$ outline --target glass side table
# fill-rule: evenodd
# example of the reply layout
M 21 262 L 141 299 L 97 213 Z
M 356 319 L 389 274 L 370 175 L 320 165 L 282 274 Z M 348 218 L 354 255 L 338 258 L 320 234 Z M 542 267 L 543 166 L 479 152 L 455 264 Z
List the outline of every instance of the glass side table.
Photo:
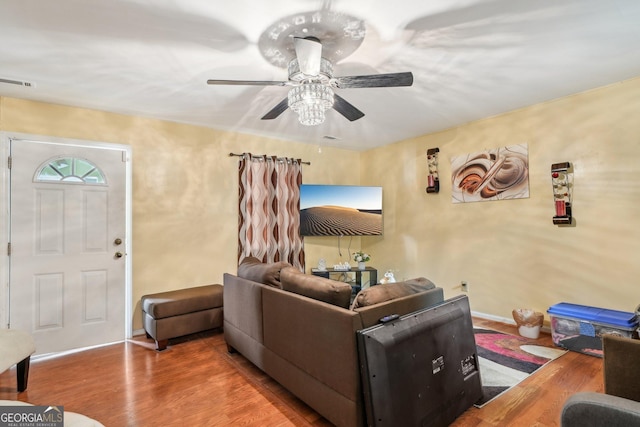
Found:
M 333 268 L 326 268 L 326 270 L 320 270 L 312 267 L 311 272 L 313 275 L 343 282 L 348 283 L 352 286 L 352 292 L 355 296 L 362 288 L 369 286 L 373 286 L 378 284 L 378 280 L 377 269 L 371 267 L 367 267 L 363 270 L 353 268 L 350 270 L 336 270 Z

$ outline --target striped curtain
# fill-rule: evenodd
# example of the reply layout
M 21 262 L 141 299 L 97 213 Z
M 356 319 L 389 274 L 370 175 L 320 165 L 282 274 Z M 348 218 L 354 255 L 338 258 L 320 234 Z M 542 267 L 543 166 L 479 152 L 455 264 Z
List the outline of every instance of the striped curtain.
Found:
M 245 257 L 253 256 L 265 262 L 285 261 L 304 271 L 304 254 L 303 241 L 299 231 L 300 225 L 299 213 L 300 199 L 300 187 L 302 180 L 300 159 L 295 159 L 259 156 L 244 153 L 239 163 L 239 233 L 238 260 L 239 264 Z

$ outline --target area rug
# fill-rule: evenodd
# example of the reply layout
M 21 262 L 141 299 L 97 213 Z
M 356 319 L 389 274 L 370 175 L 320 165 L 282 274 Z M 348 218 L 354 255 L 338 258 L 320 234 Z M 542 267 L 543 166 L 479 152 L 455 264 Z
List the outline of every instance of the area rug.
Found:
M 483 387 L 483 398 L 474 405 L 480 408 L 511 388 L 548 363 L 566 353 L 566 351 L 553 347 L 542 346 L 532 339 L 506 334 L 491 330 L 475 328 L 474 331 L 478 354 L 480 373 Z

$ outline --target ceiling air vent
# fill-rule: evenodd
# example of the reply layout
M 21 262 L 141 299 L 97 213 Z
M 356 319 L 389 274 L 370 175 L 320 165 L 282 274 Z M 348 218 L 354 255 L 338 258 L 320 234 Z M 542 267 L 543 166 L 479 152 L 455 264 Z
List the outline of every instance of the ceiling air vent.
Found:
M 0 83 L 10 84 L 19 86 L 30 87 L 35 87 L 35 84 L 34 84 L 30 82 L 15 80 L 10 79 L 0 78 Z

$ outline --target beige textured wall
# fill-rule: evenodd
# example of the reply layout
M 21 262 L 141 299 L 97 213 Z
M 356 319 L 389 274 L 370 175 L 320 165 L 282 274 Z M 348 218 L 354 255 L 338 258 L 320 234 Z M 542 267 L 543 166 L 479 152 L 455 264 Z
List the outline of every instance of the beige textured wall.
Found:
M 395 269 L 399 278 L 426 276 L 444 288 L 449 297 L 456 294 L 460 280 L 468 280 L 472 310 L 508 319 L 512 308 L 529 307 L 543 311 L 556 302 L 565 301 L 631 311 L 639 303 L 636 282 L 640 272 L 640 171 L 640 78 L 540 105 L 361 153 L 324 147 L 321 154 L 314 146 L 161 121 L 0 97 L 0 130 L 126 144 L 131 145 L 133 154 L 133 271 L 134 330 L 141 327 L 138 298 L 147 293 L 221 281 L 223 272 L 235 270 L 237 209 L 237 159 L 228 158 L 228 153 L 245 151 L 300 157 L 313 163 L 303 168 L 304 183 L 359 184 L 384 186 L 385 236 L 354 238 L 350 249 L 365 249 L 374 256 L 370 264 L 380 270 Z M 529 145 L 530 199 L 460 204 L 451 204 L 450 157 L 522 142 Z M 550 179 L 550 164 L 570 160 L 575 168 L 574 212 L 576 227 L 563 228 L 551 224 L 554 211 Z M 307 268 L 313 267 L 322 256 L 329 265 L 340 261 L 336 237 L 306 238 Z M 426 149 L 440 147 L 441 192 L 426 195 Z M 348 238 L 341 238 L 343 260 L 347 259 Z
M 511 309 L 519 307 L 529 307 L 545 312 L 550 305 L 563 301 L 629 311 L 633 311 L 640 300 L 637 283 L 640 269 L 640 78 L 588 92 L 537 105 L 442 132 L 397 143 L 363 153 L 362 184 L 384 185 L 385 239 L 363 238 L 363 244 L 373 255 L 372 263 L 382 269 L 397 269 L 402 277 L 426 276 L 444 288 L 448 296 L 456 295 L 461 280 L 467 280 L 472 310 L 498 317 L 511 319 Z M 530 199 L 452 204 L 450 159 L 454 156 L 519 143 L 529 143 Z M 570 161 L 575 169 L 573 208 L 576 226 L 564 228 L 552 224 L 554 209 L 550 172 L 551 163 Z M 426 194 L 426 149 L 439 147 L 440 194 Z M 377 172 L 370 174 L 369 165 Z
M 352 183 L 359 175 L 359 153 L 325 147 L 320 154 L 316 146 L 142 118 L 9 98 L 0 98 L 0 131 L 126 144 L 132 147 L 133 169 L 133 330 L 141 328 L 139 301 L 143 294 L 211 283 L 221 283 L 224 272 L 235 272 L 237 247 L 237 158 L 228 157 L 229 152 L 252 152 L 258 154 L 272 154 L 301 158 L 313 164 L 303 167 L 303 180 L 310 183 L 319 182 Z M 312 241 L 307 250 L 315 260 L 326 250 L 321 243 L 315 250 Z

